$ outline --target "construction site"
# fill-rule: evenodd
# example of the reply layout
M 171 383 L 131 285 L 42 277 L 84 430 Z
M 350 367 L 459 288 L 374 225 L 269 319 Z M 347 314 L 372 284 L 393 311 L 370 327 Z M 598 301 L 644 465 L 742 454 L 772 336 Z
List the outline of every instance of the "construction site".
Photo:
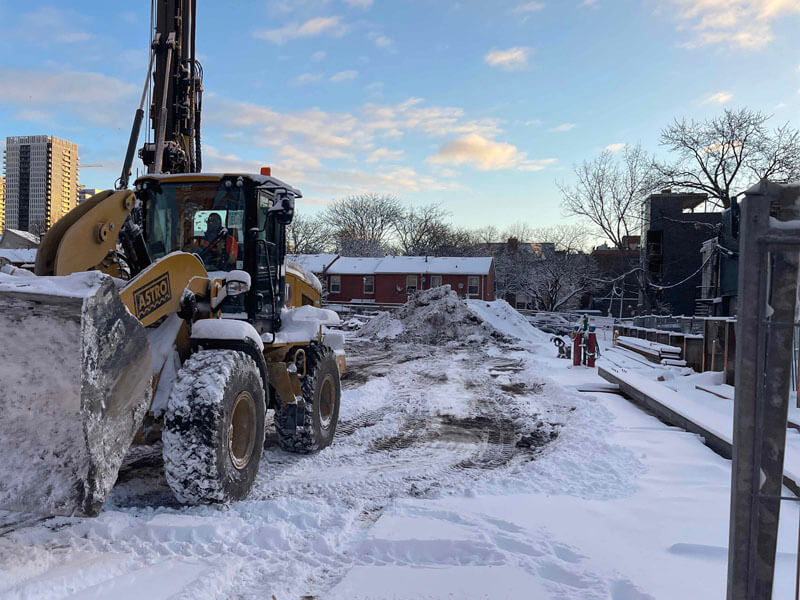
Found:
M 419 97 L 390 108 L 378 104 L 389 85 L 365 86 L 367 126 L 343 114 L 321 126 L 319 106 L 283 119 L 267 105 L 219 100 L 236 76 L 274 94 L 322 80 L 311 71 L 286 82 L 240 68 L 209 79 L 200 61 L 216 64 L 196 39 L 232 29 L 220 7 L 209 7 L 209 28 L 196 0 L 150 0 L 148 9 L 119 15 L 120 26 L 148 32 L 144 83 L 120 85 L 129 109 L 123 138 L 114 137 L 114 179 L 102 189 L 77 184 L 79 167 L 104 169 L 104 163 L 79 162 L 78 145 L 51 134 L 6 137 L 0 216 L 0 599 L 504 599 L 535 598 L 605 600 L 701 599 L 760 600 L 800 598 L 800 133 L 786 124 L 769 133 L 762 112 L 726 111 L 722 120 L 674 121 L 660 136 L 678 159 L 669 165 L 631 144 L 612 144 L 574 170 L 574 182 L 557 182 L 564 214 L 584 220 L 535 228 L 520 219 L 501 232 L 487 221 L 505 210 L 494 189 L 479 198 L 474 229 L 448 223 L 443 205 L 409 203 L 359 187 L 454 190 L 466 214 L 476 171 L 537 173 L 557 163 L 494 140 L 506 121 L 490 115 L 466 122 L 463 109 L 423 107 Z M 325 35 L 334 43 L 355 34 L 393 57 L 399 45 L 364 15 L 379 12 L 371 0 L 345 1 L 338 14 L 253 32 L 252 38 L 282 49 L 274 61 L 292 63 L 291 41 Z M 352 165 L 404 161 L 407 151 L 375 146 L 416 129 L 433 138 L 448 127 L 458 134 L 425 159 L 428 176 L 406 167 L 360 172 Z M 226 119 L 238 127 L 261 123 L 253 146 L 274 159 L 272 166 L 219 151 L 221 140 L 247 146 L 241 130 L 218 128 Z M 485 54 L 486 69 L 528 73 L 531 47 L 518 46 Z M 18 17 L 29 29 L 62 27 L 71 13 L 44 6 Z M 368 154 L 327 172 L 320 161 L 346 158 L 348 126 Z M 505 16 L 521 27 L 550 7 L 536 2 L 513 6 Z M 271 18 L 331 7 L 312 3 L 267 3 Z M 81 94 L 78 103 L 100 127 L 124 129 Z M 14 84 L 14 94 L 0 93 L 0 126 L 10 96 L 35 104 L 34 87 Z M 678 12 L 682 19 L 720 17 L 715 4 Z M 96 35 L 64 29 L 54 44 L 82 44 Z M 762 22 L 800 6 L 777 3 L 755 14 Z M 325 76 L 330 86 L 355 81 L 360 72 L 350 69 Z M 578 125 L 564 121 L 546 129 L 549 135 L 567 134 Z M 319 49 L 305 62 L 320 66 L 334 57 Z M 719 92 L 699 104 L 726 104 L 733 94 Z M 318 199 L 321 180 L 344 178 Z M 463 167 L 466 175 L 438 188 L 434 176 L 452 178 Z M 46 119 L 31 109 L 9 121 Z M 307 139 L 303 150 L 286 142 L 293 134 Z M 701 174 L 686 172 L 690 161 L 699 161 Z M 541 127 L 537 118 L 513 127 Z

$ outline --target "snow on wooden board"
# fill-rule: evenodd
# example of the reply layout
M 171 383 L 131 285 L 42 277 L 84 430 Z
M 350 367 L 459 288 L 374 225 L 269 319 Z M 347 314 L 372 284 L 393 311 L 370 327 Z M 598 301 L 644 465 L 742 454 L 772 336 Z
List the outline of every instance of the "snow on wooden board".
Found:
M 658 355 L 667 354 L 680 354 L 682 348 L 649 341 L 644 339 L 625 336 L 619 336 L 617 339 L 618 343 L 622 344 L 629 347 L 643 350 L 654 353 Z
M 718 438 L 731 445 L 733 436 L 733 403 L 731 399 L 719 397 L 697 389 L 696 380 L 708 379 L 707 375 L 722 375 L 705 373 L 692 377 L 671 378 L 668 382 L 674 385 L 676 389 L 671 389 L 663 384 L 635 371 L 611 365 L 605 366 L 601 365 L 601 376 L 604 368 L 619 382 L 625 383 L 660 404 L 686 419 L 697 424 Z M 796 485 L 800 484 L 800 432 L 790 428 L 787 432 L 784 475 L 794 481 Z

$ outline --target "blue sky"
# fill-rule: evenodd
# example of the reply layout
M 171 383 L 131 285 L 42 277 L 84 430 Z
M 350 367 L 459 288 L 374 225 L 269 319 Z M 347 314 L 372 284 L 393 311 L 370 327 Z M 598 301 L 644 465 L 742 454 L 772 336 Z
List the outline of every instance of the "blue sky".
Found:
M 334 198 L 357 192 L 387 192 L 413 203 L 441 202 L 457 225 L 504 227 L 519 221 L 540 227 L 564 220 L 556 181 L 570 181 L 573 164 L 592 158 L 604 149 L 639 142 L 659 155 L 658 132 L 676 116 L 701 119 L 743 105 L 775 115 L 771 123 L 800 125 L 800 49 L 795 42 L 800 20 L 800 0 L 520 0 L 513 2 L 422 0 L 238 0 L 234 2 L 199 1 L 198 51 L 205 70 L 204 135 L 206 170 L 254 170 L 270 164 L 275 175 L 304 190 L 300 209 L 313 214 Z M 118 175 L 146 66 L 150 2 L 85 0 L 58 3 L 0 1 L 0 136 L 48 133 L 78 142 L 82 163 L 104 165 L 81 170 L 81 182 L 90 187 L 110 188 Z

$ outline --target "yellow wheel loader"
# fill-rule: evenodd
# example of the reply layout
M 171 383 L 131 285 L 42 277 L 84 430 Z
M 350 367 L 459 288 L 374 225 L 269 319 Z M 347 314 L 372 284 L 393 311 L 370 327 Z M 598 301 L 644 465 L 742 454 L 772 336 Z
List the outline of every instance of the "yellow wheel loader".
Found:
M 133 190 L 107 191 L 90 198 L 49 229 L 38 251 L 34 275 L 21 270 L 0 277 L 0 508 L 34 513 L 93 516 L 99 514 L 130 444 L 162 440 L 166 478 L 179 501 L 187 503 L 225 502 L 245 498 L 254 483 L 264 445 L 266 413 L 271 408 L 280 445 L 287 450 L 307 454 L 331 444 L 339 417 L 340 375 L 345 365 L 342 335 L 325 329 L 339 320 L 335 313 L 319 308 L 321 287 L 315 277 L 285 263 L 287 227 L 300 192 L 269 174 L 150 174 L 136 179 Z

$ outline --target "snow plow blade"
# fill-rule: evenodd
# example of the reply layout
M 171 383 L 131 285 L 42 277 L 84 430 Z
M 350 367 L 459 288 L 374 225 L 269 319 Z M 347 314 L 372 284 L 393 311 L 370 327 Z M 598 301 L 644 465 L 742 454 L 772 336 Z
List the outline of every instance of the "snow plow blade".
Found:
M 0 509 L 50 515 L 97 516 L 114 484 L 120 466 L 151 402 L 151 352 L 144 328 L 127 310 L 111 278 L 93 271 L 58 277 L 18 277 L 0 273 Z

